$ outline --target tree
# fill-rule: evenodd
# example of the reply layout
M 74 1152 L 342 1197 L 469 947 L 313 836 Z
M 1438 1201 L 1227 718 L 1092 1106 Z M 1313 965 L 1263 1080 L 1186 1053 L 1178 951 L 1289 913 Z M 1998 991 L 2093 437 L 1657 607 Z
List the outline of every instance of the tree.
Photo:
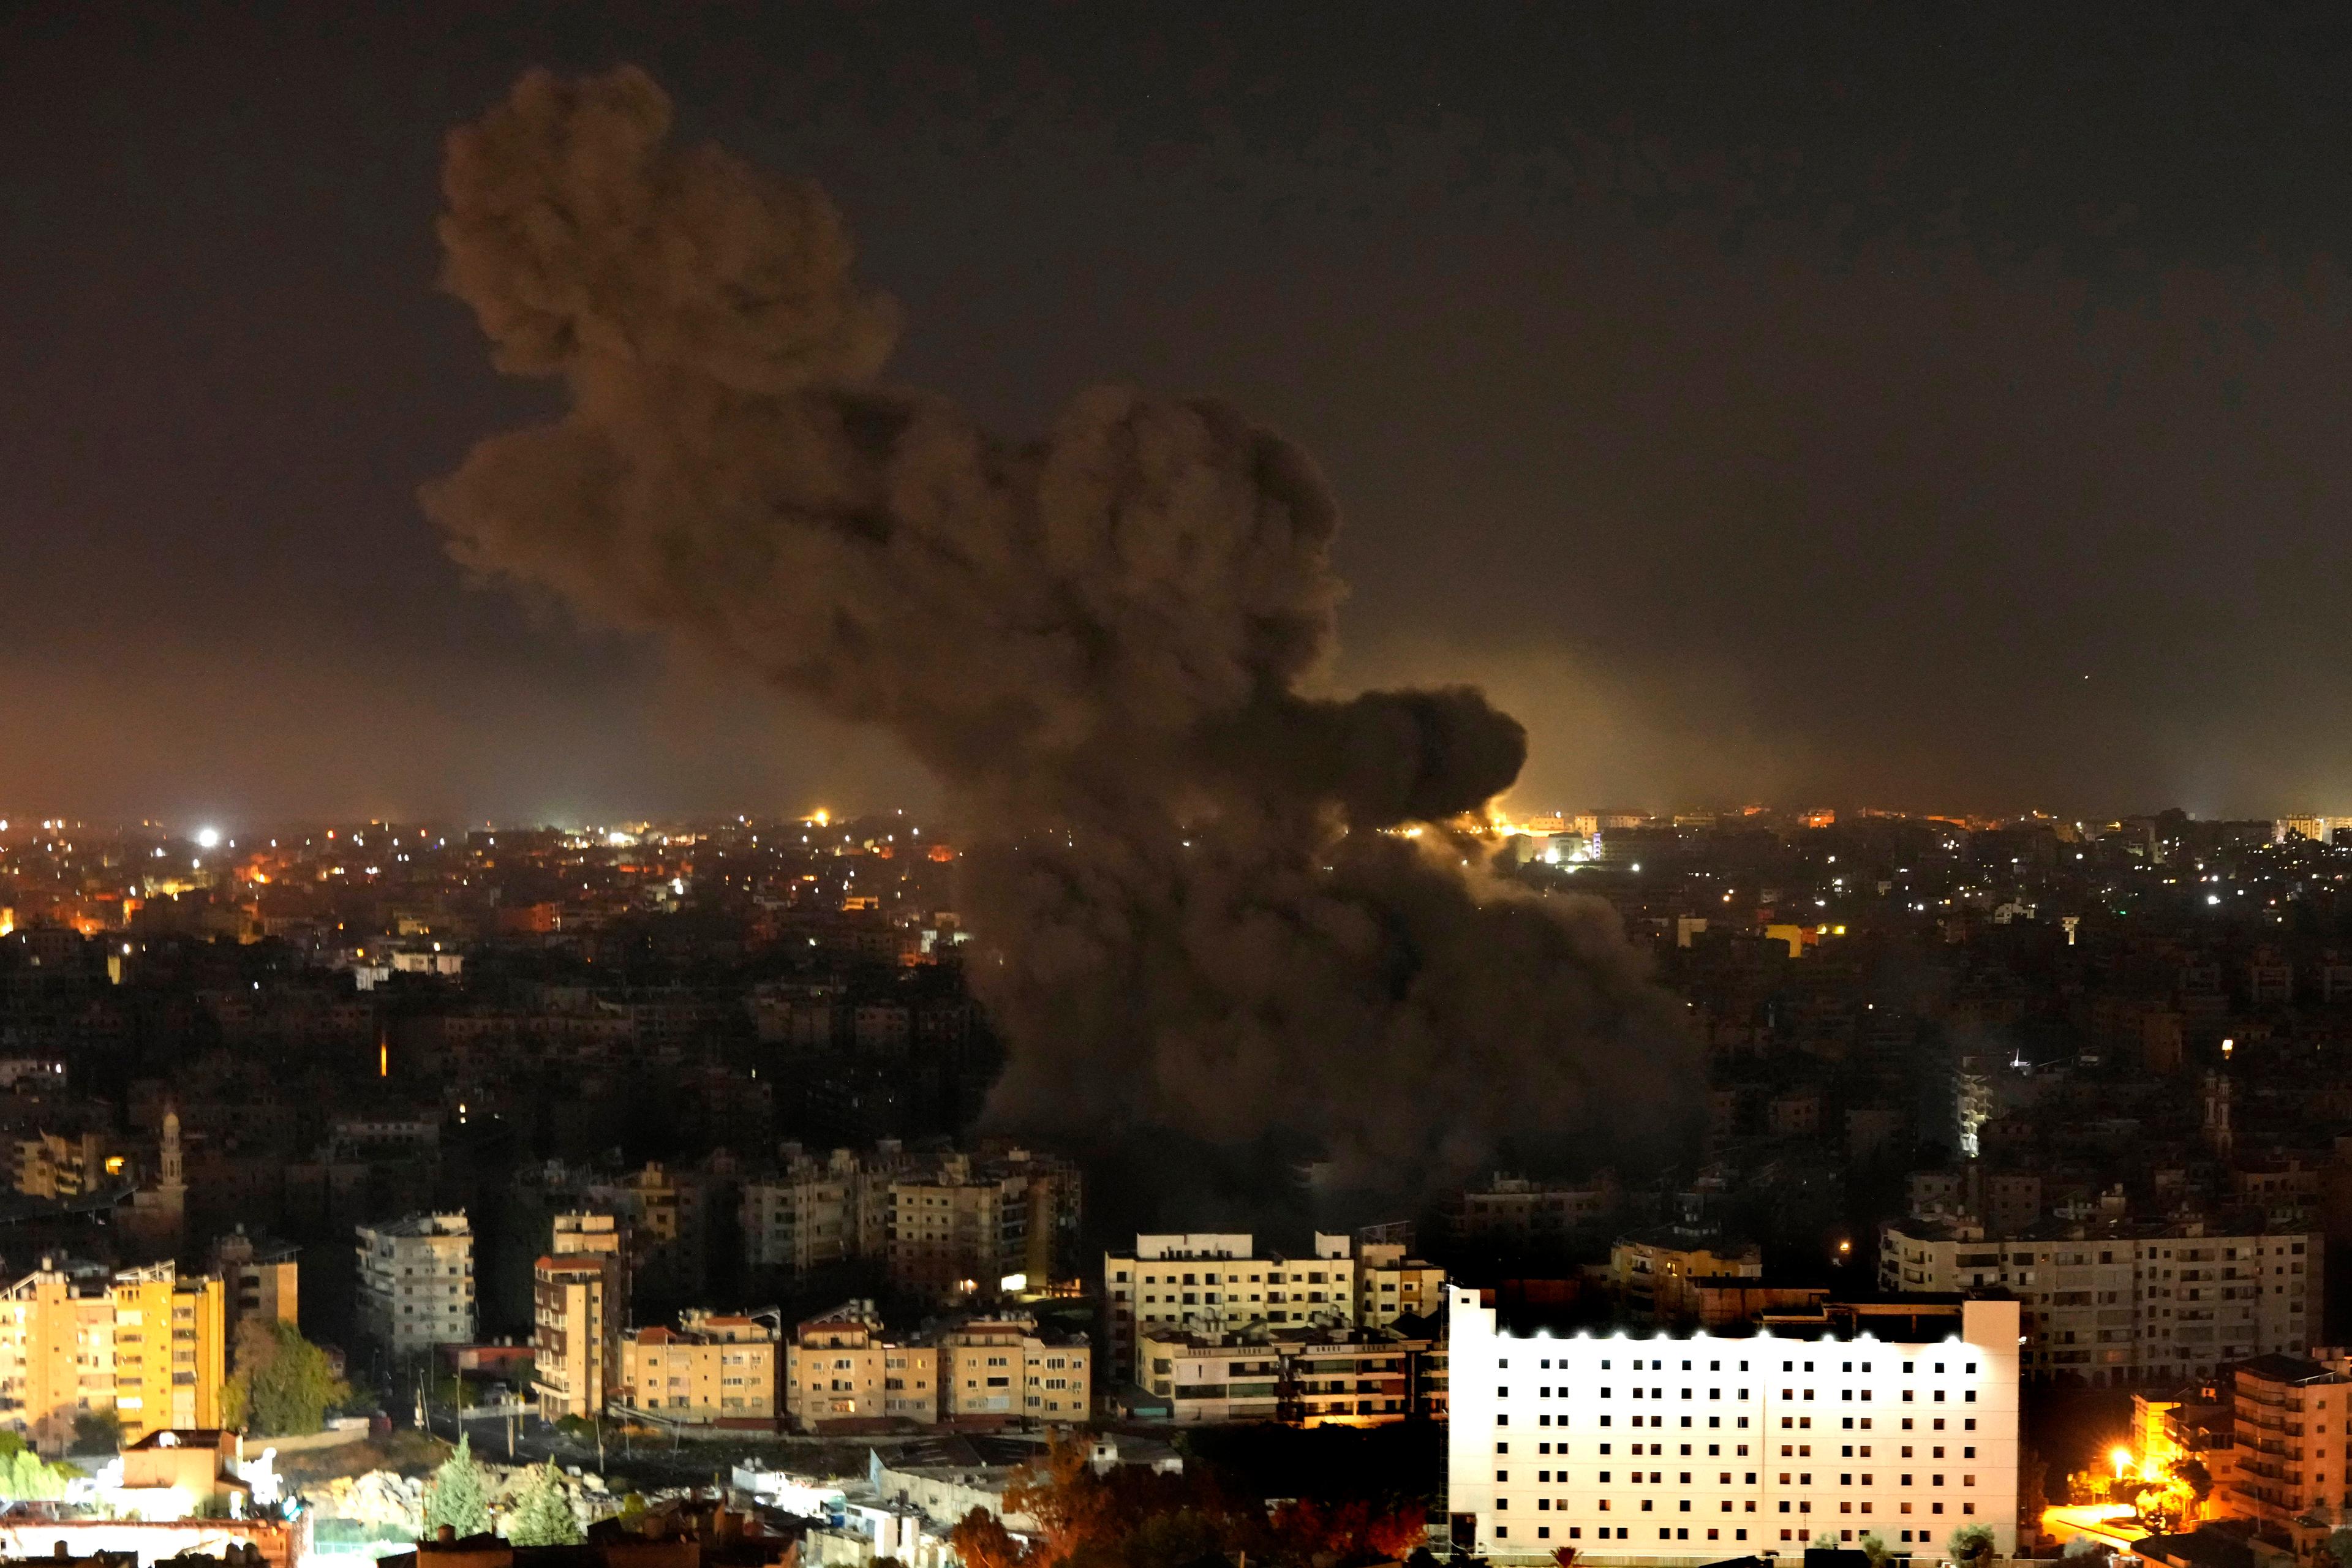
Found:
M 1832 1532 L 1825 1530 L 1818 1533 L 1810 1543 L 1810 1548 L 1813 1550 L 1836 1550 L 1839 1545 L 1837 1538 Z
M 322 1430 L 328 1411 L 351 1397 L 349 1384 L 335 1375 L 325 1352 L 305 1339 L 292 1323 L 250 1316 L 238 1322 L 235 1359 L 237 1369 L 223 1389 L 223 1424 L 260 1436 L 308 1435 Z
M 8 1500 L 52 1500 L 63 1498 L 67 1482 L 77 1473 L 66 1467 L 43 1463 L 37 1453 L 13 1433 L 0 1433 L 0 1498 Z
M 1957 1563 L 1971 1563 L 1980 1558 L 1989 1558 L 1994 1550 L 1994 1536 L 1990 1525 L 1976 1523 L 1962 1526 L 1955 1530 L 1948 1539 L 1947 1552 Z
M 1018 1468 L 1005 1491 L 1005 1510 L 1026 1515 L 1036 1522 L 1042 1540 L 1040 1555 L 1046 1563 L 1061 1563 L 1071 1557 L 1079 1545 L 1101 1531 L 1105 1499 L 1091 1472 L 1088 1449 L 1072 1441 L 1055 1440 L 1042 1458 Z
M 1358 1540 L 1387 1515 L 1381 1504 L 1320 1504 L 1312 1527 L 1289 1535 L 1270 1527 L 1263 1506 L 1252 1497 L 1227 1491 L 1211 1467 L 1190 1467 L 1179 1476 L 1132 1466 L 1112 1467 L 1097 1474 L 1085 1445 L 1062 1440 L 1016 1473 L 1002 1504 L 1005 1515 L 1023 1514 L 1036 1523 L 1035 1542 L 1023 1562 L 1043 1568 L 1155 1568 L 1215 1555 L 1230 1558 L 1245 1552 L 1253 1563 L 1304 1564 L 1313 1557 L 1328 1524 L 1344 1520 L 1344 1534 Z M 1303 1510 L 1288 1515 L 1295 1525 L 1307 1517 Z
M 1426 1537 L 1425 1508 L 1417 1501 L 1375 1501 L 1361 1499 L 1333 1502 L 1305 1499 L 1281 1504 L 1269 1521 L 1275 1537 L 1288 1550 L 1303 1558 L 1324 1555 L 1344 1560 L 1368 1554 L 1391 1559 L 1400 1558 Z
M 1890 1554 L 1887 1545 L 1884 1539 L 1873 1532 L 1865 1531 L 1856 1543 L 1868 1558 L 1873 1568 L 1883 1568 Z
M 2352 1529 L 2337 1529 L 2331 1533 L 2326 1542 L 2327 1548 L 2337 1563 L 2352 1568 Z
M 455 1450 L 438 1468 L 427 1489 L 425 1505 L 425 1528 L 427 1535 L 435 1535 L 442 1525 L 449 1525 L 458 1539 L 490 1531 L 492 1525 L 487 1479 L 470 1453 L 469 1436 L 462 1433 Z
M 571 1545 L 580 1543 L 583 1538 L 561 1474 L 552 1460 L 530 1471 L 520 1491 L 507 1534 L 510 1543 L 519 1546 Z
M 110 1410 L 79 1410 L 74 1416 L 74 1446 L 77 1452 L 92 1453 L 120 1449 L 122 1425 L 117 1412 Z
M 998 1516 L 983 1507 L 975 1506 L 952 1527 L 949 1533 L 949 1543 L 965 1568 L 1019 1568 L 1028 1558 L 1023 1544 L 1007 1530 Z

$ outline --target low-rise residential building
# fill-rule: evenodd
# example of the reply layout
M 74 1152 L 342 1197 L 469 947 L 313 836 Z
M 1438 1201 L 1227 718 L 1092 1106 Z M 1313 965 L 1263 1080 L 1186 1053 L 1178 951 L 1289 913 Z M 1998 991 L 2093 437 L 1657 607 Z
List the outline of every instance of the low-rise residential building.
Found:
M 1889 1290 L 1919 1292 L 1984 1291 L 2013 1294 L 2022 1305 L 2023 1375 L 2044 1378 L 2073 1372 L 2097 1385 L 2206 1377 L 2230 1363 L 2276 1353 L 2298 1355 L 2309 1348 L 2322 1321 L 2325 1237 L 2316 1231 L 2265 1232 L 2257 1225 L 2231 1232 L 2197 1223 L 2118 1220 L 2041 1227 L 2014 1238 L 1989 1237 L 1979 1226 L 1913 1220 L 1888 1226 L 1881 1240 L 1880 1279 Z
M 113 1153 L 109 1141 L 99 1131 L 86 1131 L 70 1135 L 44 1132 L 16 1141 L 16 1190 L 25 1195 L 54 1200 L 68 1200 L 85 1196 L 110 1186 L 129 1185 L 125 1159 Z
M 394 1222 L 357 1227 L 359 1272 L 358 1324 L 362 1334 L 395 1360 L 426 1353 L 438 1344 L 471 1342 L 476 1333 L 476 1298 L 471 1229 L 465 1212 L 411 1215 Z
M 1122 1374 L 1134 1377 L 1139 1337 L 1156 1332 L 1197 1334 L 1212 1340 L 1264 1329 L 1302 1333 L 1307 1327 L 1336 1333 L 1357 1326 L 1368 1293 L 1379 1321 L 1405 1314 L 1405 1300 L 1425 1301 L 1443 1276 L 1430 1266 L 1403 1257 L 1403 1247 L 1391 1244 L 1370 1245 L 1360 1261 L 1357 1245 L 1348 1235 L 1317 1234 L 1309 1258 L 1292 1258 L 1256 1247 L 1255 1236 L 1245 1233 L 1139 1234 L 1134 1249 L 1105 1254 L 1103 1297 L 1112 1361 Z
M 1799 1552 L 1825 1533 L 1847 1550 L 1873 1536 L 1895 1552 L 1936 1552 L 1959 1526 L 1984 1525 L 2002 1556 L 2015 1552 L 2018 1495 L 2018 1305 L 2011 1300 L 1924 1299 L 1886 1309 L 1830 1305 L 1819 1314 L 1772 1316 L 1744 1333 L 1681 1332 L 1640 1339 L 1558 1331 L 1536 1319 L 1504 1320 L 1472 1289 L 1449 1289 L 1452 1372 L 1448 1504 L 1456 1548 L 1496 1558 L 1538 1558 L 1572 1547 L 1580 1558 L 1694 1558 Z
M 1084 1419 L 1089 1412 L 1091 1389 L 1091 1346 L 1084 1335 L 1066 1335 L 1041 1330 L 1033 1318 L 977 1319 L 938 1334 L 938 1414 L 942 1420 L 965 1423 Z
M 987 1428 L 1027 1421 L 1065 1422 L 1086 1419 L 1091 1406 L 1093 1347 L 1086 1336 L 1047 1330 L 1028 1315 L 977 1317 L 947 1324 L 913 1339 L 889 1335 L 869 1300 L 854 1300 L 797 1325 L 785 1350 L 784 1412 L 804 1431 L 890 1420 Z
M 784 1415 L 802 1430 L 817 1431 L 830 1424 L 878 1421 L 894 1415 L 927 1422 L 937 1409 L 938 1354 L 935 1347 L 889 1341 L 872 1301 L 858 1300 L 797 1324 L 784 1352 Z
M 1444 1306 L 1444 1270 L 1438 1266 L 1408 1256 L 1410 1248 L 1402 1243 L 1372 1243 L 1359 1241 L 1356 1247 L 1356 1323 L 1366 1328 L 1381 1328 L 1406 1317 L 1426 1317 L 1439 1312 Z
M 652 1327 L 626 1331 L 620 1335 L 616 1398 L 632 1412 L 671 1425 L 723 1426 L 772 1428 L 778 1417 L 777 1384 L 780 1360 L 774 1330 L 750 1317 L 691 1311 L 682 1315 L 677 1329 Z
M 1178 1330 L 1146 1330 L 1142 1338 L 1139 1383 L 1145 1393 L 1169 1402 L 1169 1419 L 1180 1425 L 1272 1421 L 1298 1426 L 1371 1426 L 1444 1415 L 1444 1341 L 1432 1324 L 1409 1319 L 1402 1327 L 1288 1333 L 1267 1327 L 1244 1334 L 1202 1335 Z
M 1609 1284 L 1628 1314 L 1641 1322 L 1693 1322 L 1702 1317 L 1701 1282 L 1763 1279 L 1762 1250 L 1751 1244 L 1737 1251 L 1717 1251 L 1707 1237 L 1674 1229 L 1619 1238 L 1612 1247 L 1609 1266 Z
M 224 1286 L 226 1342 L 235 1346 L 238 1323 L 248 1317 L 297 1326 L 299 1302 L 298 1247 L 247 1235 L 242 1227 L 214 1243 L 210 1270 L 220 1278 Z
M 2145 1477 L 2160 1478 L 2171 1475 L 2175 1467 L 2191 1459 L 2203 1466 L 2211 1486 L 2206 1498 L 2184 1523 L 2226 1515 L 2236 1495 L 2235 1424 L 2231 1400 L 2222 1385 L 2210 1382 L 2191 1382 L 2182 1386 L 2134 1394 L 2131 1449 Z

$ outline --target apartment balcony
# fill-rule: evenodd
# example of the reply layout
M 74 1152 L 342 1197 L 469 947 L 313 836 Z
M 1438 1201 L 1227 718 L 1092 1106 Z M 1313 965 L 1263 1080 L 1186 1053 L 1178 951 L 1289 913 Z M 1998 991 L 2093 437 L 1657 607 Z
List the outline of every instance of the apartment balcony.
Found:
M 2280 1486 L 2301 1489 L 2304 1479 L 2299 1459 L 2291 1462 L 2281 1460 L 2253 1460 L 2242 1458 L 2239 1463 L 2241 1472 Z

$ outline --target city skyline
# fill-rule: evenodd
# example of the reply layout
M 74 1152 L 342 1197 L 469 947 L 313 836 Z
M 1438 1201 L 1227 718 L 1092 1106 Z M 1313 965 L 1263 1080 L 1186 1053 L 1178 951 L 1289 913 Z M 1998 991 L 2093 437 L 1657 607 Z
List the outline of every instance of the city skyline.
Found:
M 2352 499 L 2352 10 L 2269 6 L 1679 9 L 1409 0 L 975 8 L 927 0 L 690 8 L 609 0 L 96 6 L 0 7 L 0 1483 L 19 1553 L 86 1568 L 510 1563 L 517 1568 L 1509 1568 L 1748 1563 L 2351 1567 L 2352 1331 L 2352 644 L 2338 637 Z

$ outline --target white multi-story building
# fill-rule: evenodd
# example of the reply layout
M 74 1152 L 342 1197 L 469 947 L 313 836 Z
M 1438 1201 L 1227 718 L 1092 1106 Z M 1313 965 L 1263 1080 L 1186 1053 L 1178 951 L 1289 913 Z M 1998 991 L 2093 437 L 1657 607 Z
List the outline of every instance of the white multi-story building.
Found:
M 1302 1332 L 1309 1327 L 1336 1331 L 1388 1326 L 1401 1317 L 1427 1315 L 1441 1305 L 1444 1270 L 1406 1255 L 1407 1247 L 1393 1242 L 1360 1242 L 1345 1234 L 1316 1234 L 1312 1258 L 1294 1258 L 1258 1250 L 1250 1233 L 1139 1234 L 1133 1250 L 1105 1254 L 1103 1297 L 1114 1364 L 1133 1378 L 1139 1336 L 1156 1331 L 1213 1338 L 1265 1329 Z
M 1940 1550 L 1959 1528 L 1985 1525 L 2000 1555 L 2014 1552 L 2018 1489 L 2017 1303 L 1992 1300 L 1884 1309 L 1830 1307 L 1818 1315 L 1770 1317 L 1748 1335 L 1558 1335 L 1502 1326 L 1475 1290 L 1451 1288 L 1450 1501 L 1457 1544 L 1495 1558 L 1545 1558 L 1567 1545 L 1584 1556 L 1713 1561 L 1734 1555 L 1796 1552 L 1825 1534 L 1844 1548 L 1874 1535 L 1895 1552 Z
M 420 1214 L 379 1226 L 356 1227 L 359 1280 L 358 1321 L 361 1332 L 396 1360 L 426 1352 L 440 1344 L 470 1342 L 476 1333 L 476 1296 L 470 1226 L 464 1211 L 449 1214 Z
M 1879 1279 L 1886 1289 L 1906 1292 L 2006 1291 L 2022 1303 L 2022 1374 L 2044 1378 L 2071 1371 L 2096 1385 L 2209 1376 L 2228 1363 L 2266 1354 L 2304 1355 L 2320 1332 L 2325 1239 L 2318 1232 L 2209 1235 L 2195 1224 L 2156 1226 L 2116 1221 L 2084 1225 L 2078 1234 L 2006 1240 L 1987 1237 L 1983 1227 L 1966 1223 L 1908 1221 L 1888 1226 L 1882 1237 Z

